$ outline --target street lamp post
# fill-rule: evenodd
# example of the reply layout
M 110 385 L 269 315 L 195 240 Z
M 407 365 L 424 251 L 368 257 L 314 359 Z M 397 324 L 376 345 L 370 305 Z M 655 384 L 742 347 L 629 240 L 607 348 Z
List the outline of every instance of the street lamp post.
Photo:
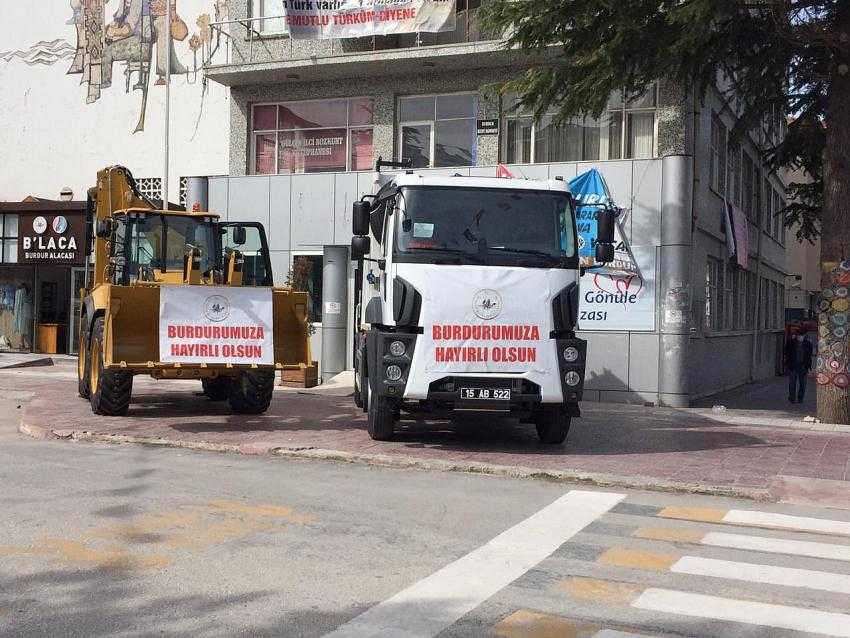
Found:
M 171 48 L 172 36 L 171 32 L 172 12 L 172 0 L 167 0 L 166 5 L 165 32 L 165 104 L 164 131 L 164 171 L 162 185 L 162 194 L 163 208 L 168 211 L 169 205 L 169 148 L 170 126 L 170 90 L 171 68 Z

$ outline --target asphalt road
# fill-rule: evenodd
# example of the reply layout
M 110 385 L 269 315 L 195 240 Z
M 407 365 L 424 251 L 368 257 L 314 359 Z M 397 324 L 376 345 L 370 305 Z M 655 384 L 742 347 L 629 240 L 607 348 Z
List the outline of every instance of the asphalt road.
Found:
M 144 447 L 30 440 L 15 432 L 23 391 L 0 396 L 0 636 L 146 636 L 150 635 L 401 636 L 798 636 L 801 629 L 817 635 L 850 636 L 850 512 L 681 495 L 634 492 L 530 481 Z

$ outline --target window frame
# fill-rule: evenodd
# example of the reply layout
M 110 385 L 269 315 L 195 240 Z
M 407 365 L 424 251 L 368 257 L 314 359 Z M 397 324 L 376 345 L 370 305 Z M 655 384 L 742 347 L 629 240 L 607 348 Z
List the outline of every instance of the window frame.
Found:
M 582 137 L 582 159 L 572 160 L 537 160 L 537 136 L 539 121 L 533 114 L 509 109 L 505 106 L 510 96 L 502 96 L 500 103 L 500 130 L 504 131 L 499 147 L 501 161 L 511 164 L 541 164 L 567 162 L 640 160 L 659 158 L 658 132 L 659 126 L 658 108 L 659 86 L 655 81 L 650 88 L 654 91 L 654 106 L 629 107 L 627 99 L 623 98 L 621 106 L 614 108 L 606 108 L 598 119 L 587 115 L 581 116 L 582 126 L 590 119 L 595 119 L 599 125 L 601 148 L 601 139 L 602 123 L 606 121 L 605 115 L 619 113 L 620 133 L 619 152 L 617 157 L 611 157 L 610 136 L 609 143 L 608 158 L 585 159 L 585 141 Z M 628 156 L 629 140 L 629 115 L 653 113 L 653 129 L 652 154 L 648 157 L 637 158 Z M 531 119 L 530 151 L 530 162 L 515 162 L 508 159 L 508 149 L 509 139 L 507 133 L 509 122 L 523 119 Z M 551 116 L 557 114 L 557 109 L 552 109 L 544 115 Z M 621 95 L 626 92 L 620 89 Z
M 20 213 L 0 213 L 0 263 L 5 264 L 15 264 L 19 263 L 18 258 L 18 244 L 20 232 Z M 13 217 L 17 218 L 18 233 L 14 235 L 8 235 L 6 231 L 6 221 L 8 217 Z M 15 246 L 15 260 L 12 261 L 6 258 L 6 246 L 7 242 L 14 242 Z
M 710 161 L 709 166 L 710 170 L 709 183 L 710 189 L 718 195 L 725 198 L 728 191 L 728 159 L 727 155 L 728 129 L 717 111 L 711 111 L 710 142 Z
M 465 121 L 477 121 L 480 115 L 481 97 L 478 91 L 459 91 L 453 92 L 396 95 L 395 140 L 395 156 L 397 161 L 401 161 L 403 144 L 402 133 L 403 126 L 419 126 L 426 125 L 430 126 L 430 132 L 429 165 L 420 169 L 451 168 L 455 166 L 436 166 L 436 138 L 438 122 Z M 437 98 L 445 96 L 472 96 L 475 100 L 475 112 L 472 116 L 440 118 L 437 114 Z M 402 121 L 401 116 L 401 100 L 414 98 L 434 98 L 434 115 L 432 120 L 416 120 Z M 478 156 L 477 151 L 478 142 L 476 134 L 472 162 L 469 166 L 457 165 L 459 167 L 472 167 L 477 165 Z
M 371 168 L 358 171 L 352 170 L 352 131 L 372 130 L 373 142 L 373 162 L 375 158 L 374 153 L 375 127 L 373 110 L 373 124 L 351 124 L 351 102 L 357 100 L 371 100 L 374 108 L 375 97 L 366 95 L 355 96 L 267 102 L 258 102 L 251 105 L 249 137 L 248 175 L 300 175 L 347 172 L 365 172 Z M 305 172 L 280 172 L 280 133 L 295 131 L 315 131 L 332 130 L 345 129 L 345 155 L 346 166 L 344 170 L 317 171 L 309 173 Z M 346 124 L 341 126 L 331 126 L 307 128 L 280 128 L 280 107 L 292 104 L 327 101 L 344 100 L 346 104 Z M 274 160 L 274 173 L 259 173 L 256 169 L 257 137 L 273 134 L 275 151 Z M 254 123 L 256 119 L 255 112 L 257 108 L 271 106 L 276 108 L 275 129 L 254 129 Z

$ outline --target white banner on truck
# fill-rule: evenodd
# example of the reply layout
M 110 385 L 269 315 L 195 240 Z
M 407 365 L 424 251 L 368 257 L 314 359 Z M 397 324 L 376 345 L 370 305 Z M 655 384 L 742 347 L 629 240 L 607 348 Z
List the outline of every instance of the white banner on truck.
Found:
M 283 31 L 295 39 L 333 39 L 409 33 L 451 31 L 455 30 L 455 0 L 283 0 Z
M 191 286 L 162 286 L 160 290 L 160 312 L 159 335 L 160 360 L 169 363 L 218 363 L 274 365 L 272 290 L 267 288 Z
M 545 269 L 518 269 L 466 266 L 457 268 L 443 267 L 433 276 L 440 281 L 437 288 L 421 287 L 432 292 L 422 303 L 424 365 L 426 372 L 516 372 L 557 370 L 557 363 L 550 360 L 553 348 L 549 339 L 550 322 L 546 313 L 550 313 L 552 290 Z

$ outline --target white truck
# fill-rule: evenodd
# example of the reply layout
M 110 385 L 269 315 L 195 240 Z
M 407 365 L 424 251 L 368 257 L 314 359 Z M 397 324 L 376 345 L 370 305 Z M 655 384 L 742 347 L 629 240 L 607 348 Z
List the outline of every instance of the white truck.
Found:
M 368 414 L 368 432 L 374 440 L 391 440 L 401 411 L 446 418 L 459 411 L 508 413 L 535 424 L 541 442 L 559 445 L 566 439 L 572 416 L 579 416 L 585 374 L 586 342 L 576 337 L 580 272 L 574 203 L 564 179 L 537 180 L 419 174 L 411 170 L 380 173 L 382 167 L 405 168 L 403 164 L 378 161 L 375 192 L 354 203 L 351 257 L 358 262 L 355 274 L 355 403 Z M 615 212 L 599 211 L 595 259 L 603 264 L 612 259 Z

